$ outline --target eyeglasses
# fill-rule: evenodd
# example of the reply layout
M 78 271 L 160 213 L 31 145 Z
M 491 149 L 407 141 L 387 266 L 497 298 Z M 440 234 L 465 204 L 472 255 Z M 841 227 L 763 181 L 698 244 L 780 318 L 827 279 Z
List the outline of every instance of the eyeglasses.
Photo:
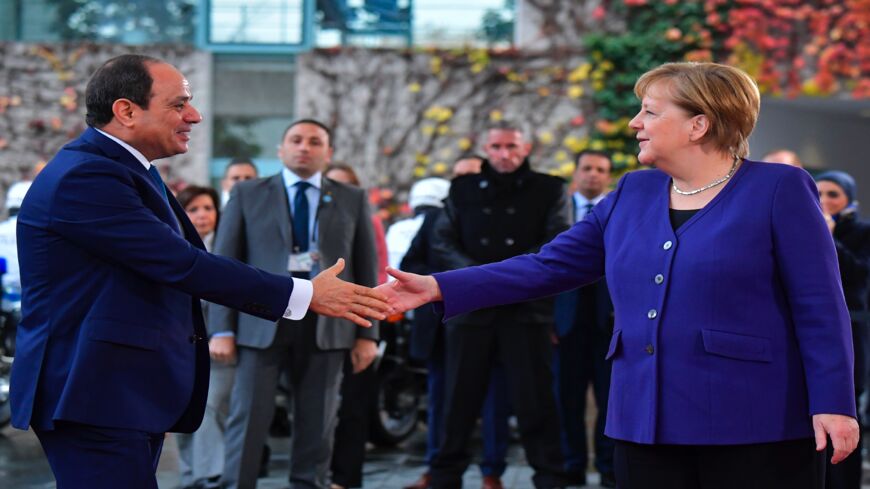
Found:
M 840 198 L 843 194 L 840 192 L 832 190 L 824 192 L 819 192 L 819 196 L 820 198 L 825 197 L 827 197 L 831 199 L 835 199 Z

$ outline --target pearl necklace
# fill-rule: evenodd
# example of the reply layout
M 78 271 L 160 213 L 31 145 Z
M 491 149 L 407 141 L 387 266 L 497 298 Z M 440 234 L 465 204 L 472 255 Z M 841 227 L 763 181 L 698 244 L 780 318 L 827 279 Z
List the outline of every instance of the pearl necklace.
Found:
M 736 171 L 739 162 L 739 158 L 735 158 L 731 168 L 727 174 L 721 178 L 703 187 L 689 191 L 679 190 L 672 178 L 672 188 L 677 194 L 685 196 L 692 196 L 715 187 L 722 184 L 731 178 Z

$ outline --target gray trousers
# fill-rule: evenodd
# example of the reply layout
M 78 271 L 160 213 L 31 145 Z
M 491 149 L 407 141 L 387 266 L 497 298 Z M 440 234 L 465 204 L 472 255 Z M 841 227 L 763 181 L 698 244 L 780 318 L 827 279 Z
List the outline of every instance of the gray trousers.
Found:
M 192 434 L 177 434 L 176 439 L 179 450 L 179 469 L 182 487 L 193 485 L 195 482 L 222 475 L 224 469 L 225 433 L 230 404 L 230 396 L 233 386 L 236 366 L 212 361 L 209 380 L 209 389 L 203 421 L 198 430 Z
M 316 318 L 310 313 L 301 322 L 281 323 L 272 345 L 264 350 L 239 346 L 236 379 L 231 397 L 230 412 L 226 435 L 226 457 L 222 481 L 228 489 L 255 489 L 263 448 L 274 413 L 276 388 L 282 367 L 286 367 L 292 391 L 293 416 L 289 480 L 291 489 L 327 489 L 329 482 L 329 466 L 337 417 L 343 363 L 346 350 L 322 351 L 316 347 Z

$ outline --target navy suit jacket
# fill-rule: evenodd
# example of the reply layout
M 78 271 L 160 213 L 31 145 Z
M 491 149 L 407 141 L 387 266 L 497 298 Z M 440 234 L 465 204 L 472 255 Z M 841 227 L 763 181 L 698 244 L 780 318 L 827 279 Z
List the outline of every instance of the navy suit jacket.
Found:
M 853 355 L 849 316 L 843 296 L 833 240 L 821 213 L 815 183 L 805 171 L 788 166 L 746 161 L 716 197 L 675 232 L 669 220 L 670 178 L 658 169 L 626 174 L 616 189 L 584 219 L 537 252 L 492 264 L 437 274 L 447 318 L 474 309 L 550 295 L 594 281 L 606 274 L 617 319 L 608 354 L 613 366 L 606 432 L 612 438 L 641 443 L 694 444 L 746 444 L 812 437 L 811 415 L 825 413 L 854 416 Z
M 597 328 L 599 332 L 606 335 L 611 333 L 614 315 L 613 306 L 605 278 L 580 288 L 561 293 L 555 297 L 554 306 L 554 318 L 556 335 L 560 338 L 565 337 L 581 324 L 588 328 Z M 592 309 L 579 311 L 583 316 L 578 319 L 578 309 L 583 301 L 584 296 L 591 298 Z M 572 216 L 572 220 L 576 219 L 577 211 L 575 204 Z
M 293 285 L 290 278 L 265 273 L 241 263 L 207 253 L 179 203 L 169 193 L 169 203 L 140 162 L 118 144 L 89 127 L 78 139 L 66 145 L 37 177 L 23 202 L 18 219 L 18 241 L 22 288 L 22 319 L 17 331 L 17 348 L 11 383 L 11 403 L 14 427 L 51 429 L 57 420 L 157 433 L 167 431 L 193 432 L 201 422 L 208 386 L 209 361 L 200 298 L 274 320 L 284 314 Z

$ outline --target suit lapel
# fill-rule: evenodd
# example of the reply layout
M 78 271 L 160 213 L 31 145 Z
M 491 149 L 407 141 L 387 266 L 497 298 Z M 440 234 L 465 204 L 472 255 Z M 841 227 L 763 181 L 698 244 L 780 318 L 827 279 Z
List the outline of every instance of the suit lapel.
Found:
M 277 204 L 273 215 L 287 250 L 292 250 L 293 246 L 293 239 L 291 227 L 291 217 L 289 207 L 289 202 L 281 172 L 271 177 L 268 187 L 269 191 L 268 202 L 273 202 Z
M 175 201 L 175 206 L 180 209 L 180 205 L 175 200 L 168 188 L 165 190 L 170 202 L 167 206 L 167 201 L 164 197 L 163 189 L 158 188 L 156 183 L 152 178 L 142 163 L 123 147 L 94 129 L 89 127 L 82 136 L 83 139 L 95 145 L 108 157 L 123 165 L 143 178 L 155 194 L 159 201 L 163 203 L 164 213 L 155 213 L 160 219 L 182 235 L 184 232 L 181 220 L 186 219 L 186 214 L 181 208 L 182 219 L 170 203 Z

